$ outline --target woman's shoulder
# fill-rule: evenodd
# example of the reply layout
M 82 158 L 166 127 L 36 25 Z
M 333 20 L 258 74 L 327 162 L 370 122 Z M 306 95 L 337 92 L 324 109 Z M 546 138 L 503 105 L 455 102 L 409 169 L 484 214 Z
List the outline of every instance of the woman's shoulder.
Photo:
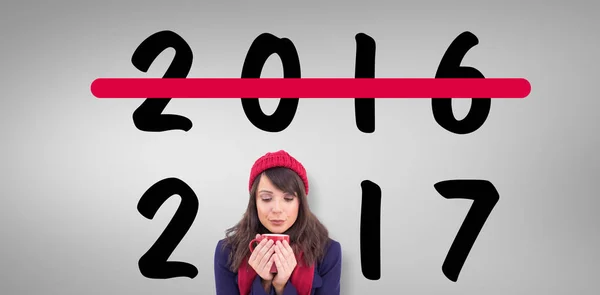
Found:
M 226 243 L 226 239 L 222 239 L 217 242 L 215 249 L 215 260 L 224 263 L 227 261 L 232 248 L 231 247 L 231 246 Z
M 222 252 L 230 252 L 232 249 L 231 245 L 226 242 L 228 241 L 224 238 L 217 241 L 216 248 L 215 250 Z
M 318 263 L 316 273 L 321 276 L 325 274 L 329 273 L 333 270 L 340 269 L 342 261 L 342 253 L 341 244 L 337 241 L 333 239 L 329 238 L 325 251 L 324 256 Z
M 329 238 L 325 252 L 324 258 L 323 259 L 321 263 L 323 265 L 329 265 L 336 264 L 340 262 L 341 262 L 342 253 L 341 244 L 337 241 L 331 238 Z
M 219 240 L 218 239 L 217 246 L 217 247 L 221 247 L 221 248 L 225 247 L 229 247 L 226 244 L 226 239 L 224 238 Z
M 341 244 L 337 241 L 331 238 L 329 238 L 328 241 L 326 252 L 329 256 L 330 253 L 338 255 L 336 254 L 340 253 L 341 255 Z

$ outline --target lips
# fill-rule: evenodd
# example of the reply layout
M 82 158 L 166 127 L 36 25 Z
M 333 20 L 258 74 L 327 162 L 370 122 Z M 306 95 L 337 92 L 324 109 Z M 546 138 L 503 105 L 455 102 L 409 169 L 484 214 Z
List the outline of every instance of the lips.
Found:
M 282 220 L 270 220 L 271 223 L 275 225 L 281 225 L 286 221 Z

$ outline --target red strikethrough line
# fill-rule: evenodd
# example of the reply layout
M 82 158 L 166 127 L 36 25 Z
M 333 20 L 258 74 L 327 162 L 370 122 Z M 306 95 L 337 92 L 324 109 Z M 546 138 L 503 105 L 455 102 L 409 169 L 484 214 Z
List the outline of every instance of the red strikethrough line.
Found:
M 120 99 L 127 98 L 310 98 L 524 98 L 530 94 L 531 84 L 525 78 L 100 78 L 93 81 L 91 85 L 91 91 L 95 97 Z

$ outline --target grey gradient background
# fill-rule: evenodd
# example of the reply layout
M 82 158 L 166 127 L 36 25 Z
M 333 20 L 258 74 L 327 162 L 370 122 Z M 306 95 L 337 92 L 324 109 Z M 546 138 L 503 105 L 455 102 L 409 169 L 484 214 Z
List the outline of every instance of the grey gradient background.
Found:
M 307 166 L 311 186 L 310 205 L 343 248 L 342 294 L 597 294 L 600 250 L 597 180 L 600 175 L 597 89 L 599 56 L 598 7 L 591 1 L 414 1 L 57 1 L 3 1 L 0 7 L 2 105 L 0 111 L 2 205 L 0 209 L 0 294 L 214 294 L 213 257 L 215 244 L 242 215 L 247 199 L 247 178 L 253 161 L 266 152 L 285 148 Z M 376 100 L 376 133 L 360 133 L 355 124 L 353 100 L 301 100 L 293 123 L 282 133 L 266 133 L 253 126 L 244 115 L 239 99 L 207 100 L 172 100 L 164 113 L 185 115 L 195 124 L 189 132 L 146 133 L 135 129 L 131 116 L 142 100 L 101 100 L 91 96 L 90 83 L 98 77 L 162 77 L 175 52 L 168 48 L 144 74 L 130 63 L 132 53 L 145 38 L 160 30 L 171 30 L 182 36 L 193 49 L 194 59 L 189 77 L 239 77 L 249 45 L 262 32 L 292 39 L 299 53 L 303 77 L 354 77 L 355 35 L 361 31 L 376 39 L 376 77 L 433 77 L 445 50 L 460 33 L 471 30 L 481 42 L 464 57 L 463 65 L 475 66 L 487 77 L 526 77 L 532 84 L 532 93 L 524 100 L 494 100 L 486 123 L 472 135 L 455 135 L 436 125 L 429 100 Z M 176 195 L 161 207 L 154 220 L 147 220 L 135 209 L 140 197 L 151 185 L 166 177 L 179 177 L 198 194 L 200 209 L 193 225 L 170 259 L 195 264 L 200 274 L 194 279 L 149 280 L 139 273 L 137 262 L 162 232 L 180 203 Z M 433 188 L 435 182 L 459 178 L 490 179 L 501 197 L 479 236 L 456 283 L 446 279 L 440 268 L 472 201 L 443 199 Z M 360 182 L 368 178 L 382 187 L 382 278 L 371 282 L 362 276 L 359 257 Z M 282 77 L 280 57 L 271 56 L 264 68 L 263 77 Z M 471 101 L 458 99 L 452 104 L 458 118 L 465 117 Z M 261 105 L 266 113 L 274 112 L 279 99 L 262 99 Z

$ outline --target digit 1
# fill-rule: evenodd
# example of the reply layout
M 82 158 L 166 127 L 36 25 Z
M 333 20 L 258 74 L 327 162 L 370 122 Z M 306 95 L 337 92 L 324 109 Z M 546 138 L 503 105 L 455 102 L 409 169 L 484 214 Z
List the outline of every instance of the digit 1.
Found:
M 356 59 L 355 78 L 374 78 L 375 74 L 375 59 L 376 45 L 374 39 L 363 33 L 358 33 L 355 38 L 357 46 L 356 53 Z M 355 115 L 357 128 L 364 133 L 373 133 L 375 129 L 375 102 L 374 98 L 355 98 Z
M 486 120 L 490 110 L 491 101 L 490 98 L 483 98 L 471 99 L 471 107 L 466 117 L 462 121 L 457 121 L 453 115 L 451 98 L 437 98 L 432 100 L 432 109 L 435 120 L 440 126 L 453 133 L 460 134 L 467 134 L 475 131 L 481 127 Z M 476 36 L 469 32 L 464 32 L 457 37 L 451 44 L 445 53 L 440 63 L 436 74 L 436 78 L 484 78 L 483 74 L 475 68 L 461 66 L 461 61 L 469 49 L 478 44 L 478 40 Z
M 263 33 L 255 39 L 250 48 L 245 59 L 241 75 L 242 78 L 260 78 L 261 73 L 264 65 L 269 56 L 275 53 L 281 58 L 283 67 L 284 78 L 300 78 L 301 74 L 298 54 L 292 42 L 286 38 L 278 38 L 271 34 Z M 264 114 L 260 106 L 258 98 L 242 98 L 241 101 L 245 115 L 254 126 L 264 131 L 271 132 L 279 132 L 285 130 L 291 123 L 295 115 L 298 106 L 299 98 L 282 98 L 275 112 L 269 116 Z
M 192 65 L 193 55 L 191 48 L 180 36 L 173 32 L 169 31 L 162 31 L 154 34 L 149 37 L 140 44 L 132 56 L 132 62 L 134 66 L 142 72 L 146 72 L 155 59 L 161 52 L 170 47 L 175 50 L 175 55 L 163 78 L 186 78 Z M 172 98 L 148 98 L 133 112 L 133 120 L 136 127 L 141 131 L 154 132 L 162 132 L 170 130 L 180 130 L 189 131 L 192 126 L 192 122 L 187 118 L 183 116 L 162 113 L 171 99 Z
M 499 199 L 499 194 L 491 182 L 484 180 L 449 180 L 440 182 L 434 185 L 435 189 L 446 199 L 455 199 L 460 198 L 473 200 L 471 207 L 464 220 L 449 250 L 442 266 L 442 270 L 446 277 L 452 281 L 456 282 L 466 259 L 480 232 L 491 212 Z
M 377 184 L 368 180 L 361 182 L 362 192 L 361 219 L 360 224 L 360 251 L 362 272 L 364 277 L 370 280 L 379 280 L 381 276 L 380 234 L 381 204 L 381 189 Z
M 178 194 L 181 198 L 181 202 L 175 214 L 163 232 L 151 247 L 139 260 L 139 269 L 146 278 L 163 279 L 185 276 L 193 279 L 198 273 L 197 268 L 189 263 L 173 261 L 167 261 L 167 260 L 188 231 L 192 224 L 196 216 L 198 209 L 198 201 L 197 197 L 193 191 L 186 183 L 179 179 L 175 178 L 168 178 L 160 181 L 153 185 L 144 193 L 139 202 L 137 209 L 143 216 L 152 220 L 156 213 L 163 203 L 174 194 Z

